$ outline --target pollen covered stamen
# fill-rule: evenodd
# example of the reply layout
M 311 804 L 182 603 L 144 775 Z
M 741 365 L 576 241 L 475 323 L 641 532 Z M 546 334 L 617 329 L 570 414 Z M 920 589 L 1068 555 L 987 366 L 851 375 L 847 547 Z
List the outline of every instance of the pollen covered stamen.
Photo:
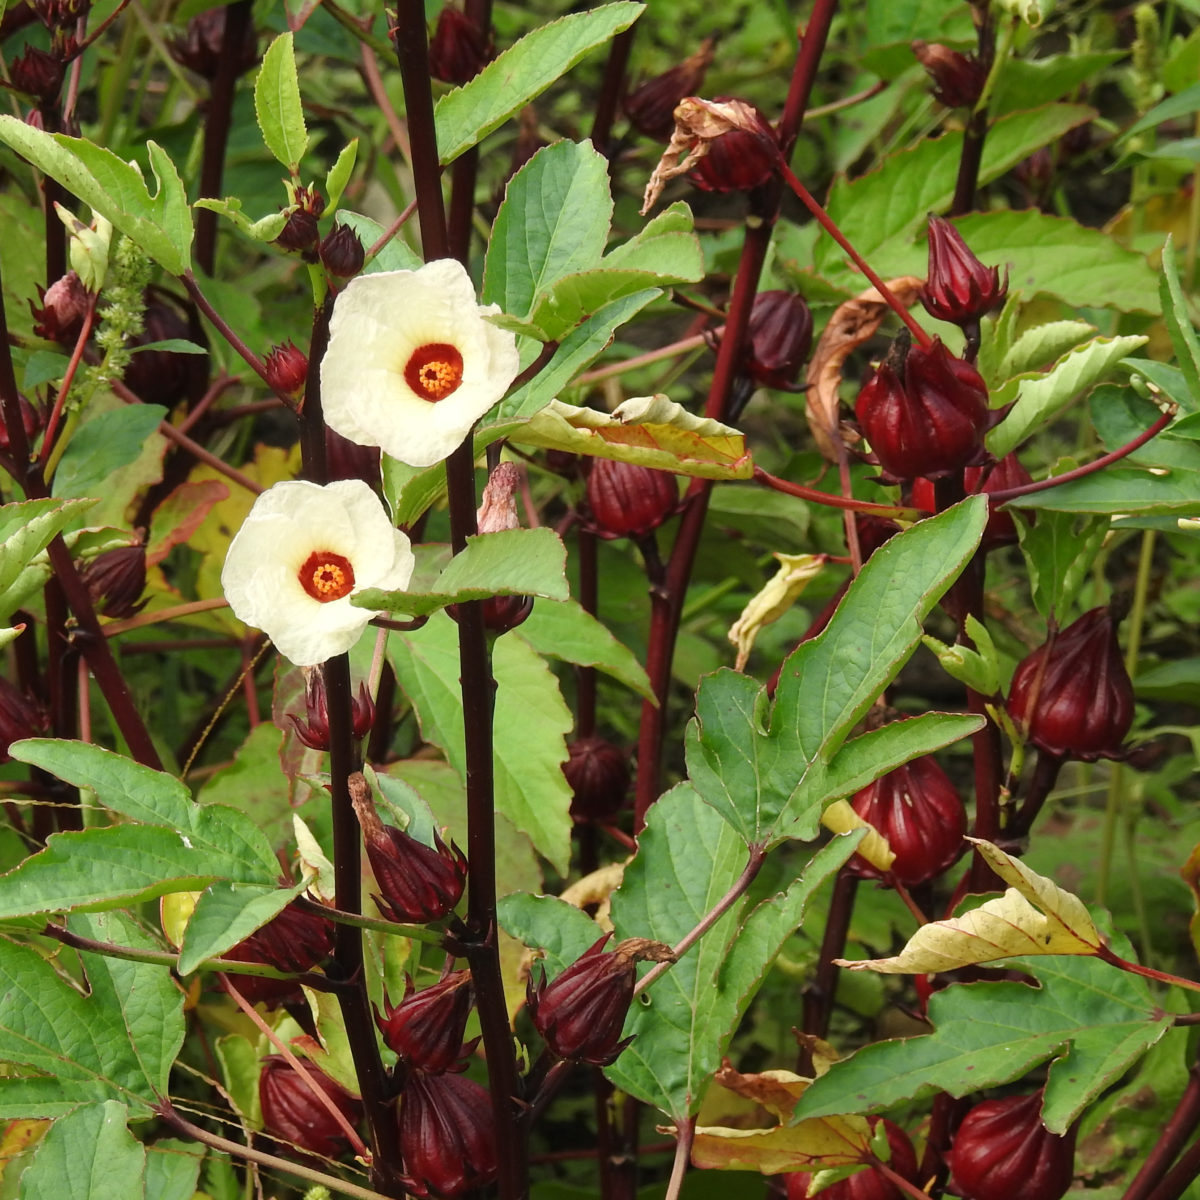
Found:
M 298 574 L 299 582 L 308 595 L 319 602 L 325 603 L 340 599 L 354 591 L 355 579 L 352 564 L 343 556 L 331 551 L 313 551 L 304 563 Z
M 463 370 L 463 357 L 456 347 L 447 343 L 431 343 L 420 346 L 412 353 L 404 369 L 406 382 L 418 396 L 431 402 L 439 401 L 456 391 L 462 382 Z

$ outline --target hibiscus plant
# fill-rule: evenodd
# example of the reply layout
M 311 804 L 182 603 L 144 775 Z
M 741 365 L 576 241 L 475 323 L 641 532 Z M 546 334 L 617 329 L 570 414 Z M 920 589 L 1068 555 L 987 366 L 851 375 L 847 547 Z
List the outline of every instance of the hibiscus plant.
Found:
M 364 0 L 11 0 L 0 8 L 7 113 L 1 117 L 0 788 L 0 1196 L 222 1200 L 253 1196 L 700 1197 L 728 1187 L 787 1197 L 1158 1200 L 1200 1195 L 1199 834 L 1195 824 L 1200 546 L 1200 339 L 1196 336 L 1200 11 L 1193 0 L 1114 6 L 1079 0 L 835 0 L 737 6 L 399 1 L 386 13 Z

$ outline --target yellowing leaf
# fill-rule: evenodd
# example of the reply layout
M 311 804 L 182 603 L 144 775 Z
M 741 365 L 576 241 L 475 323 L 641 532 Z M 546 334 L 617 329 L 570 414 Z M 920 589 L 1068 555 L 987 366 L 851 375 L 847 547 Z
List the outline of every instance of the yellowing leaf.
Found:
M 778 571 L 748 603 L 729 630 L 728 639 L 738 648 L 735 670 L 743 670 L 759 631 L 780 618 L 788 611 L 807 586 L 820 572 L 827 560 L 825 555 L 802 554 L 796 555 L 776 551 L 774 555 L 780 564 Z
M 722 1170 L 756 1170 L 766 1175 L 807 1169 L 812 1170 L 854 1164 L 862 1161 L 869 1145 L 870 1135 L 865 1117 L 835 1116 L 804 1121 L 794 1126 L 782 1126 L 766 1130 L 745 1130 L 720 1127 L 700 1127 L 696 1129 L 691 1158 L 695 1167 Z
M 513 442 L 630 462 L 649 467 L 706 478 L 723 479 L 750 479 L 754 465 L 739 431 L 708 418 L 697 417 L 663 395 L 627 399 L 610 414 L 553 401 L 518 427 L 506 432 Z
M 885 837 L 859 815 L 847 800 L 841 799 L 835 801 L 823 811 L 820 823 L 835 834 L 844 834 L 860 827 L 868 831 L 856 852 L 880 871 L 889 871 L 896 857 Z
M 970 838 L 992 869 L 1011 886 L 1002 897 L 989 901 L 962 916 L 922 926 L 898 955 L 890 958 L 852 962 L 840 959 L 838 964 L 854 970 L 870 970 L 882 973 L 931 973 L 1019 955 L 1095 955 L 1103 940 L 1081 900 L 986 841 Z

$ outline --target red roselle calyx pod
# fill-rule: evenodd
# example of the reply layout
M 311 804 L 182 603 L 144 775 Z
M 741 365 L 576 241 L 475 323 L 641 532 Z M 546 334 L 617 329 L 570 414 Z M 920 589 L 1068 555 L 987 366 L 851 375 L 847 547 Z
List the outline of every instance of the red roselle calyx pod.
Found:
M 624 99 L 624 110 L 634 128 L 644 135 L 660 142 L 669 142 L 675 127 L 674 110 L 685 97 L 698 91 L 708 67 L 712 63 L 714 39 L 706 38 L 695 53 L 665 72 L 645 81 Z
M 308 1084 L 283 1056 L 273 1055 L 263 1059 L 259 1083 L 259 1094 L 264 1128 L 269 1134 L 304 1151 L 328 1158 L 336 1157 L 345 1151 L 349 1143 L 344 1130 Z M 331 1078 L 310 1063 L 304 1062 L 304 1066 L 313 1081 L 353 1126 L 362 1116 L 360 1102 Z
M 27 443 L 33 440 L 41 424 L 41 420 L 37 411 L 23 395 L 18 395 L 18 405 L 21 416 L 21 423 Z M 10 450 L 10 441 L 8 428 L 4 421 L 0 418 L 0 453 L 4 453 Z
M 721 193 L 749 190 L 764 183 L 772 177 L 779 159 L 778 143 L 774 130 L 756 106 L 746 105 L 755 118 L 755 130 L 734 128 L 709 141 L 707 152 L 692 168 L 688 177 L 699 190 Z M 727 103 L 731 97 L 717 97 L 717 103 Z
M 986 72 L 978 59 L 937 43 L 931 44 L 921 40 L 915 40 L 910 44 L 914 54 L 934 83 L 933 92 L 935 98 L 948 107 L 960 107 L 974 109 L 980 98 L 986 79 Z
M 886 838 L 895 855 L 891 870 L 884 875 L 857 855 L 850 860 L 849 868 L 859 875 L 868 878 L 894 879 L 907 886 L 923 883 L 939 875 L 957 860 L 965 848 L 966 814 L 962 800 L 950 779 L 932 757 L 923 756 L 889 772 L 854 796 L 851 803 L 856 812 Z
M 461 10 L 447 4 L 439 14 L 434 34 L 429 45 L 429 64 L 431 76 L 442 82 L 463 85 L 477 75 L 493 56 L 492 36 L 483 30 Z
M 272 348 L 264 361 L 264 371 L 270 385 L 275 391 L 294 398 L 299 396 L 304 390 L 307 377 L 308 363 L 307 356 L 289 340 Z
M 596 458 L 593 463 L 586 483 L 586 495 L 594 529 L 598 536 L 607 539 L 628 536 L 636 540 L 644 538 L 672 515 L 679 504 L 679 493 L 674 477 L 669 473 L 612 459 Z
M 224 32 L 228 8 L 219 6 L 199 14 L 190 20 L 183 35 L 170 40 L 167 44 L 171 56 L 179 63 L 210 81 L 216 79 L 223 57 Z M 252 21 L 248 21 L 237 53 L 236 73 L 241 75 L 257 62 L 257 39 Z
M 385 1018 L 376 1011 L 376 1020 L 388 1047 L 415 1069 L 432 1073 L 453 1071 L 469 1048 L 464 1048 L 463 1038 L 473 1001 L 473 992 L 470 973 L 464 970 L 453 973 L 439 983 L 415 993 L 411 978 L 406 978 L 406 993 L 401 1003 L 393 1007 L 385 994 Z
M 824 1189 L 820 1195 L 831 1200 L 904 1200 L 904 1193 L 876 1168 L 870 1167 Z M 890 1155 L 889 1168 L 906 1180 L 915 1184 L 918 1180 L 918 1164 L 913 1146 L 906 1133 L 891 1121 L 883 1119 Z M 786 1175 L 787 1200 L 805 1200 L 812 1175 L 808 1172 L 793 1172 Z M 880 1119 L 874 1119 L 872 1123 L 873 1130 Z
M 12 742 L 43 735 L 49 730 L 49 715 L 41 704 L 0 675 L 0 763 L 11 761 L 8 752 Z
M 333 951 L 334 924 L 327 918 L 292 901 L 276 916 L 222 956 L 236 961 L 264 963 L 282 971 L 297 973 L 305 972 L 318 964 Z
M 1000 492 L 1032 482 L 1032 478 L 1022 465 L 1014 452 L 1007 455 L 991 467 L 967 467 L 964 473 L 964 486 L 968 494 Z M 987 550 L 1017 543 L 1018 537 L 1015 523 L 1011 515 L 1003 508 L 995 508 L 990 511 L 980 547 Z M 919 478 L 913 481 L 912 500 L 915 505 L 929 512 L 935 511 L 935 491 L 933 480 Z M 1032 523 L 1032 511 L 1023 515 Z
M 1009 713 L 1028 739 L 1048 754 L 1091 761 L 1100 757 L 1118 757 L 1134 716 L 1133 687 L 1121 653 L 1111 612 L 1102 606 L 1089 611 L 1029 655 L 1016 667 L 1007 704 Z
M 363 832 L 368 858 L 380 891 L 375 902 L 387 918 L 400 923 L 422 924 L 437 920 L 451 912 L 461 897 L 464 889 L 467 867 L 465 856 L 453 843 L 449 849 L 435 834 L 435 847 L 429 847 L 397 828 L 383 825 L 376 813 L 367 782 L 361 773 L 355 772 L 348 779 L 350 795 Z
M 34 321 L 33 331 L 36 335 L 65 345 L 74 346 L 82 329 L 91 298 L 90 294 L 75 271 L 71 270 L 44 290 L 39 287 L 40 308 L 29 302 Z
M 749 324 L 748 343 L 744 365 L 748 373 L 759 386 L 790 390 L 794 389 L 811 347 L 814 320 L 802 296 L 783 290 L 759 292 L 753 303 Z
M 321 669 L 306 669 L 306 721 L 302 721 L 294 715 L 288 715 L 297 735 L 302 743 L 312 749 L 327 752 L 330 746 L 328 703 Z M 370 732 L 375 720 L 375 707 L 364 681 L 360 682 L 358 693 L 352 701 L 352 736 L 359 741 Z
M 321 241 L 318 250 L 320 261 L 330 276 L 340 280 L 348 279 L 361 272 L 365 259 L 365 251 L 359 236 L 349 225 L 339 224 Z
M 527 1001 L 533 1023 L 546 1042 L 548 1049 L 559 1058 L 605 1066 L 613 1062 L 632 1039 L 621 1040 L 621 1032 L 633 995 L 637 960 L 674 961 L 670 948 L 661 943 L 639 938 L 623 940 L 610 954 L 602 951 L 611 934 L 606 934 L 548 984 L 543 975 L 537 984 L 531 975 L 527 985 Z
M 961 325 L 971 323 L 1003 303 L 1007 290 L 1007 271 L 1001 283 L 999 267 L 986 267 L 972 252 L 954 225 L 941 217 L 930 215 L 929 220 L 929 254 L 927 279 L 919 294 L 923 306 L 934 318 Z
M 402 1093 L 398 1123 L 401 1152 L 411 1191 L 418 1196 L 435 1196 L 448 1200 L 488 1184 L 498 1171 L 495 1132 L 490 1095 L 482 1086 L 457 1074 L 428 1074 L 416 1072 L 411 1075 Z
M 874 376 L 861 388 L 855 407 L 857 419 L 884 471 L 894 479 L 910 480 L 919 476 L 936 477 L 961 468 L 982 454 L 984 434 L 992 422 L 985 383 L 977 371 L 967 362 L 951 355 L 937 338 L 929 350 L 910 346 L 907 332 L 901 334 Z
M 959 1192 L 973 1200 L 1060 1200 L 1072 1183 L 1076 1132 L 1074 1128 L 1065 1136 L 1053 1135 L 1041 1122 L 1042 1092 L 1032 1094 L 985 1101 L 972 1108 L 962 1120 L 946 1158 Z
M 10 63 L 10 78 L 14 89 L 34 98 L 40 105 L 50 105 L 57 99 L 65 75 L 66 65 L 62 55 L 45 52 L 33 46 L 27 46 L 22 54 Z
M 191 355 L 162 349 L 135 352 L 125 370 L 124 382 L 143 402 L 161 404 L 169 408 L 185 396 L 191 363 Z M 187 322 L 175 308 L 159 300 L 151 300 L 147 305 L 142 333 L 127 342 L 131 349 L 173 339 L 189 340 L 192 335 Z
M 561 767 L 572 790 L 571 816 L 578 823 L 611 820 L 624 805 L 630 781 L 629 757 L 611 741 L 595 736 L 577 738 L 569 747 L 569 759 Z
M 140 611 L 148 601 L 140 599 L 146 583 L 146 549 L 140 542 L 135 545 L 121 547 L 102 553 L 82 566 L 80 575 L 88 590 L 93 606 L 103 616 L 125 620 Z

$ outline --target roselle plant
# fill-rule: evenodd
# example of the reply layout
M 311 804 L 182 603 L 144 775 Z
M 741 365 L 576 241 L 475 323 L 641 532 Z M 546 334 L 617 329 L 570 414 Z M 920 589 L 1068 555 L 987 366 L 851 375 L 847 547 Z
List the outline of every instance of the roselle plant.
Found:
M 0 315 L 0 788 L 0 1098 L 2 1194 L 15 1197 L 467 1196 L 690 1194 L 731 1185 L 751 1195 L 1156 1200 L 1200 1194 L 1200 1071 L 1195 1054 L 1200 836 L 1195 829 L 1200 396 L 1195 153 L 1197 13 L 1178 0 L 1114 10 L 1071 0 L 834 0 L 732 13 L 696 5 L 373 5 L 26 0 L 0 9 L 8 109 L 0 119 Z

